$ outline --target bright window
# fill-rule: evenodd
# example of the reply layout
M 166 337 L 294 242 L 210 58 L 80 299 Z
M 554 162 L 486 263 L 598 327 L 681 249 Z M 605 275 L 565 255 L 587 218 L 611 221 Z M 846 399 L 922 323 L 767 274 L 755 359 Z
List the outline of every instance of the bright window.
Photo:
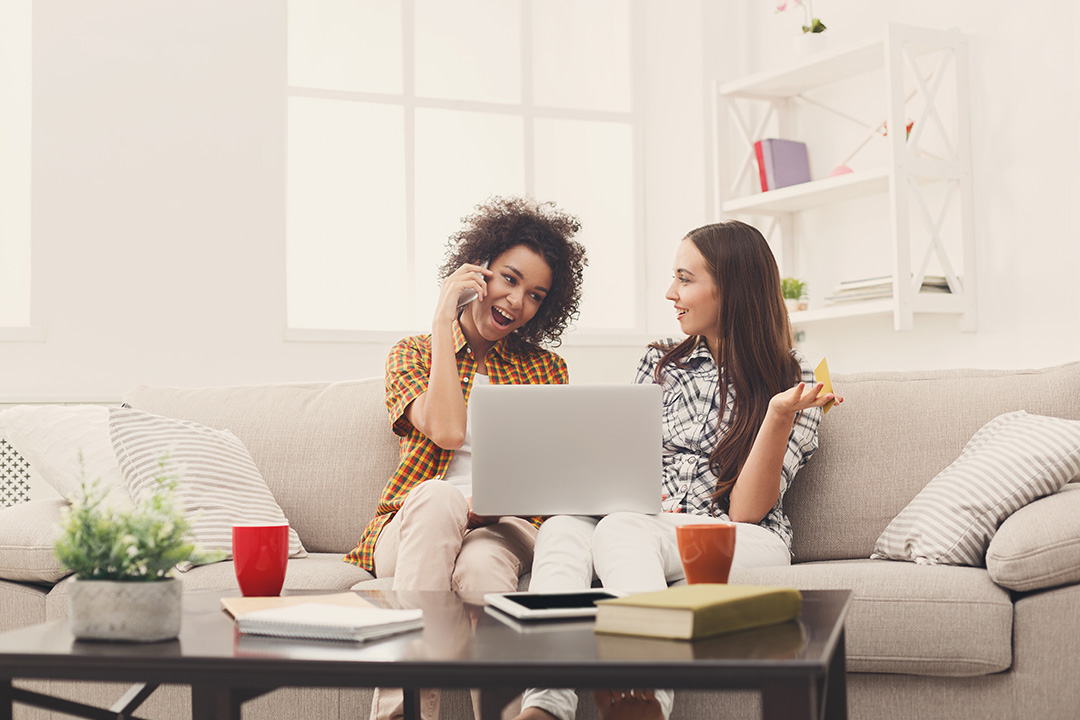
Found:
M 31 237 L 30 233 L 31 91 L 31 0 L 6 0 L 0 4 L 0 338 L 21 336 L 17 330 L 31 327 Z
M 287 325 L 293 338 L 326 337 L 327 333 L 406 332 L 428 329 L 438 290 L 437 274 L 449 237 L 474 207 L 492 195 L 527 195 L 553 201 L 582 220 L 580 239 L 590 253 L 579 331 L 611 333 L 640 331 L 640 263 L 638 120 L 632 100 L 632 0 L 454 0 L 290 0 L 288 7 Z

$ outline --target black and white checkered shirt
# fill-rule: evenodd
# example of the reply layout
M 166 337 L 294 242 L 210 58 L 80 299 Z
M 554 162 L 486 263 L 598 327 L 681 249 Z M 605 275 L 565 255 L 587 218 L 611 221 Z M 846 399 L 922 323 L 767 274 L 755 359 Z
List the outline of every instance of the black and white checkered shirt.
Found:
M 663 372 L 663 495 L 662 507 L 665 512 L 680 512 L 729 519 L 724 508 L 711 506 L 711 497 L 717 477 L 709 468 L 709 455 L 729 426 L 735 397 L 735 389 L 728 387 L 722 422 L 718 392 L 719 375 L 717 366 L 703 339 L 684 360 L 685 368 L 668 365 Z M 812 408 L 799 414 L 790 433 L 783 464 L 778 501 L 758 524 L 780 536 L 791 551 L 792 526 L 783 511 L 783 499 L 796 474 L 818 447 L 817 431 L 823 415 L 821 408 Z M 635 380 L 639 383 L 655 383 L 655 368 L 664 353 L 650 347 L 640 361 Z M 814 372 L 800 353 L 792 350 L 802 369 L 802 380 L 810 384 L 815 383 Z M 668 339 L 662 342 L 673 345 L 676 341 Z

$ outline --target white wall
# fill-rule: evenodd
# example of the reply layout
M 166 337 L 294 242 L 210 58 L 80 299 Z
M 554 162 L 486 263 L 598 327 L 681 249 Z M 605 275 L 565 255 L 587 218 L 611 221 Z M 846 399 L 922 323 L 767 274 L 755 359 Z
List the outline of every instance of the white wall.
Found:
M 882 31 L 886 20 L 945 29 L 955 27 L 968 34 L 971 60 L 972 138 L 979 290 L 979 332 L 972 334 L 958 332 L 955 316 L 916 316 L 914 332 L 893 332 L 890 317 L 872 317 L 807 324 L 803 350 L 812 357 L 828 356 L 833 371 L 954 367 L 1036 367 L 1080 359 L 1080 304 L 1069 300 L 1080 255 L 1080 147 L 1075 129 L 1080 125 L 1080 54 L 1073 36 L 1080 14 L 1072 3 L 1007 3 L 982 0 L 875 2 L 860 0 L 815 0 L 814 12 L 827 25 L 830 46 L 842 45 Z M 793 38 L 799 34 L 799 12 L 774 13 L 775 4 L 758 0 L 735 0 L 728 4 L 734 14 L 743 14 L 745 32 L 729 33 L 714 25 L 719 34 L 739 46 L 736 64 L 713 63 L 711 71 L 723 79 L 771 67 L 794 57 Z M 828 247 L 828 228 L 819 227 L 813 251 Z M 881 224 L 867 221 L 863 232 L 877 232 Z M 868 208 L 845 208 L 836 212 L 869 212 Z M 866 247 L 881 239 L 865 237 Z
M 33 232 L 36 294 L 44 316 L 46 341 L 0 343 L 0 399 L 114 397 L 135 383 L 195 385 L 360 377 L 380 374 L 387 345 L 283 342 L 284 144 L 284 0 L 190 0 L 148 3 L 137 0 L 37 0 L 34 4 Z M 972 336 L 956 332 L 953 318 L 919 318 L 912 333 L 894 333 L 888 320 L 870 318 L 810 326 L 805 348 L 810 355 L 828 354 L 834 371 L 886 368 L 1047 365 L 1080 357 L 1076 303 L 1067 285 L 1080 261 L 1078 114 L 1077 50 L 1070 42 L 1078 11 L 1017 3 L 819 0 L 817 9 L 837 43 L 877 31 L 886 18 L 938 27 L 960 26 L 972 39 L 976 201 L 980 247 L 980 331 Z M 761 0 L 645 2 L 648 110 L 645 153 L 649 274 L 648 335 L 661 336 L 676 329 L 664 295 L 675 241 L 708 217 L 708 81 L 758 69 L 786 50 L 797 17 L 775 16 Z M 628 381 L 641 348 L 637 338 L 631 345 L 597 348 L 563 345 L 575 382 Z
M 285 0 L 177 1 L 173 2 L 42 0 L 34 4 L 33 234 L 35 292 L 43 313 L 46 341 L 0 343 L 0 398 L 113 398 L 137 382 L 187 386 L 307 379 L 340 379 L 380 374 L 389 343 L 356 344 L 283 342 Z M 695 42 L 684 42 L 699 25 L 700 4 L 687 1 L 668 14 L 649 6 L 645 33 L 649 56 L 649 85 L 659 92 L 648 133 L 665 141 L 650 148 L 645 162 L 657 170 L 648 190 L 657 197 L 646 209 L 648 232 L 673 238 L 704 218 L 701 95 L 702 61 Z M 575 380 L 621 381 L 629 378 L 640 347 L 565 349 Z

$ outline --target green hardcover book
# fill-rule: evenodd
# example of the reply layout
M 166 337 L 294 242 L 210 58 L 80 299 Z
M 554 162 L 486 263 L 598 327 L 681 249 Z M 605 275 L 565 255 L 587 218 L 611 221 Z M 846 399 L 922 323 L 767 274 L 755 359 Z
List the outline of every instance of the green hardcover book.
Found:
M 800 591 L 790 588 L 718 584 L 696 584 L 669 588 L 656 592 L 644 593 L 598 602 L 595 627 L 597 632 L 683 639 L 694 639 L 782 623 L 796 618 L 800 612 L 802 600 Z

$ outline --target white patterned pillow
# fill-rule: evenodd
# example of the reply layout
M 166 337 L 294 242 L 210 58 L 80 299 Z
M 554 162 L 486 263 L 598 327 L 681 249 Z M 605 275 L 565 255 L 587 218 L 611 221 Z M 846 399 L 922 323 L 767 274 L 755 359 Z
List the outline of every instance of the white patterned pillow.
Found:
M 122 473 L 135 503 L 142 504 L 153 492 L 160 473 L 160 460 L 167 455 L 166 473 L 181 475 L 176 497 L 191 524 L 195 541 L 207 550 L 221 550 L 231 557 L 231 529 L 233 524 L 280 524 L 288 521 L 271 493 L 243 443 L 227 430 L 218 430 L 193 422 L 164 417 L 125 407 L 109 409 L 109 428 L 113 446 Z M 289 556 L 302 557 L 307 554 L 295 530 L 289 527 Z M 190 562 L 177 567 L 182 571 L 190 569 Z
M 1030 502 L 1055 492 L 1080 474 L 1080 422 L 1016 411 L 998 416 L 982 427 L 969 441 L 958 458 L 935 477 L 891 522 L 876 542 L 872 558 L 914 561 L 923 564 L 984 566 L 987 547 L 998 527 L 1009 515 Z
M 119 507 L 130 507 L 130 499 L 109 438 L 108 423 L 108 407 L 92 405 L 17 405 L 0 412 L 0 436 L 6 436 L 8 443 L 25 459 L 40 478 L 66 499 L 78 494 L 83 476 L 88 481 L 100 480 L 109 504 Z M 51 497 L 51 492 L 38 495 L 42 500 Z

